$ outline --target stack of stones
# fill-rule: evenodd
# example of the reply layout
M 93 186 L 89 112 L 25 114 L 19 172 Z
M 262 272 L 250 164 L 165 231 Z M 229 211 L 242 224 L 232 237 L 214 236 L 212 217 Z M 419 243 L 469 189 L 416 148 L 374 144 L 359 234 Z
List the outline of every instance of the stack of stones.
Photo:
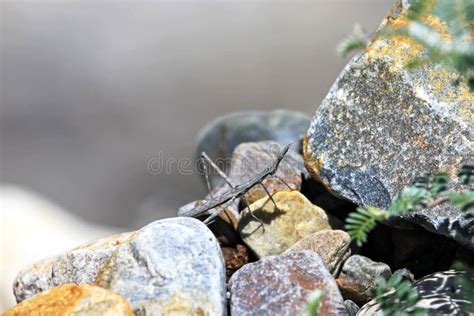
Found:
M 424 307 L 432 314 L 457 311 L 464 304 L 473 304 L 468 300 L 456 300 L 443 284 L 451 284 L 456 272 L 444 271 L 457 259 L 472 260 L 474 247 L 474 217 L 455 208 L 442 205 L 398 218 L 381 226 L 366 248 L 355 247 L 342 227 L 345 216 L 357 206 L 369 204 L 385 209 L 402 188 L 421 174 L 446 171 L 454 175 L 460 166 L 472 160 L 472 116 L 468 112 L 474 101 L 464 84 L 452 85 L 456 74 L 429 65 L 411 72 L 402 67 L 404 61 L 422 52 L 415 43 L 395 37 L 387 39 L 376 36 L 364 53 L 354 57 L 342 72 L 312 119 L 303 114 L 286 111 L 241 113 L 222 118 L 210 124 L 201 135 L 198 151 L 204 150 L 213 158 L 232 158 L 232 169 L 227 171 L 229 180 L 235 184 L 244 183 L 271 164 L 277 150 L 293 140 L 293 147 L 284 158 L 276 174 L 263 181 L 273 199 L 258 185 L 247 192 L 245 202 L 238 199 L 224 209 L 209 227 L 200 220 L 182 216 L 156 221 L 136 231 L 112 236 L 33 264 L 19 272 L 13 287 L 18 304 L 3 315 L 29 315 L 39 310 L 52 315 L 261 315 L 297 315 L 305 312 L 308 299 L 318 290 L 324 292 L 319 308 L 319 315 L 372 315 L 380 308 L 372 298 L 377 278 L 389 278 L 393 272 L 414 283 Z M 381 26 L 404 23 L 407 1 L 398 1 Z M 226 184 L 215 177 L 211 179 L 214 189 L 205 199 L 215 198 L 229 190 Z M 201 200 L 182 207 L 177 215 L 184 215 Z

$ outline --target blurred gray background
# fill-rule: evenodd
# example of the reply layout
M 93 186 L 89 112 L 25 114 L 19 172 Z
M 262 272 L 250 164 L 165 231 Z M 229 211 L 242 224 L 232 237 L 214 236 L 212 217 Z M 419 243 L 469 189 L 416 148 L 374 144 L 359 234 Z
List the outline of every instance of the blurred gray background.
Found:
M 175 215 L 179 206 L 202 196 L 205 192 L 198 175 L 186 176 L 175 172 L 170 175 L 152 175 L 147 170 L 147 161 L 162 151 L 165 158 L 193 157 L 197 132 L 208 122 L 219 115 L 238 110 L 287 108 L 312 114 L 346 62 L 335 55 L 336 44 L 351 30 L 354 23 L 359 21 L 370 33 L 376 28 L 392 4 L 392 0 L 234 1 L 1 1 L 1 48 L 0 182 L 20 185 L 36 191 L 86 219 L 100 224 L 137 227 L 151 220 Z

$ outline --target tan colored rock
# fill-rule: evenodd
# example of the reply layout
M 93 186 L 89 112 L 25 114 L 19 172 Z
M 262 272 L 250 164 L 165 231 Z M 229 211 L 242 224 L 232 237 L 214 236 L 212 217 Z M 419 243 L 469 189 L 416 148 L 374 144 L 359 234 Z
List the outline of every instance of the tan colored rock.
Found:
M 303 195 L 297 191 L 282 191 L 273 195 L 274 200 L 278 206 L 277 210 L 269 197 L 263 198 L 250 205 L 250 209 L 253 211 L 254 215 L 264 223 L 263 227 L 254 217 L 253 218 L 247 208 L 243 212 L 242 217 L 239 223 L 239 231 L 241 236 L 244 241 L 260 258 L 267 256 L 280 254 L 286 250 L 302 238 L 318 231 L 326 229 L 331 229 L 328 222 L 328 218 L 324 210 L 313 204 Z
M 125 241 L 129 238 L 132 233 L 123 233 L 104 238 L 92 243 L 85 244 L 58 256 L 37 262 L 23 269 L 16 277 L 13 284 L 13 289 L 17 302 L 30 298 L 41 292 L 62 284 L 73 283 L 80 284 L 78 283 L 94 284 L 99 270 L 102 266 L 110 257 L 113 251 Z
M 12 316 L 53 315 L 58 316 L 65 315 L 72 316 L 76 315 L 99 316 L 132 316 L 133 312 L 131 307 L 125 298 L 115 292 L 95 286 L 84 284 L 65 284 L 50 289 L 22 302 L 6 312 L 1 316 Z
M 289 248 L 286 252 L 291 252 L 307 250 L 317 253 L 323 260 L 327 266 L 328 270 L 334 275 L 336 275 L 343 262 L 349 257 L 351 252 L 349 248 L 351 240 L 349 235 L 345 232 L 341 230 L 323 230 L 305 237 Z

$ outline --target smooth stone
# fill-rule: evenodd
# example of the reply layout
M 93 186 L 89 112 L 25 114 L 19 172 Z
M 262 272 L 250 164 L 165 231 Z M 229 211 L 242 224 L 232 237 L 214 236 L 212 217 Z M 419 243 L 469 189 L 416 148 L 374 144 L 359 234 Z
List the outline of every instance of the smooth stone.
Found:
M 307 236 L 301 239 L 288 249 L 286 252 L 307 250 L 315 252 L 322 258 L 330 272 L 334 275 L 336 275 L 343 262 L 349 257 L 351 252 L 349 248 L 351 240 L 349 235 L 345 232 L 341 230 L 322 230 Z
M 364 279 L 370 282 L 375 285 L 376 280 L 381 277 L 382 277 L 388 280 L 392 275 L 390 267 L 386 264 L 382 262 L 375 262 L 368 258 L 361 255 L 351 255 L 345 262 L 342 268 L 341 275 L 348 276 L 352 277 L 356 279 Z
M 133 316 L 132 308 L 125 298 L 114 292 L 95 286 L 84 284 L 63 284 L 45 291 L 20 303 L 11 309 L 3 313 L 2 316 L 17 316 L 40 315 L 96 316 Z
M 304 148 L 305 162 L 311 174 L 336 195 L 349 200 L 358 205 L 371 205 L 386 209 L 400 191 L 418 177 L 445 171 L 455 180 L 462 164 L 472 164 L 474 149 L 472 145 L 474 138 L 472 107 L 474 103 L 474 94 L 470 92 L 465 82 L 457 83 L 458 73 L 434 63 L 411 70 L 405 64 L 425 53 L 420 45 L 409 38 L 397 36 L 387 37 L 380 34 L 387 27 L 405 25 L 409 22 L 405 12 L 410 1 L 397 1 L 366 49 L 351 60 L 341 73 L 323 101 L 317 108 L 306 137 Z M 474 215 L 445 203 L 436 207 L 414 212 L 387 222 L 397 228 L 402 222 L 420 225 L 428 230 L 451 238 L 474 250 Z M 437 30 L 445 28 L 434 16 L 425 16 L 426 20 Z
M 116 249 L 130 237 L 132 233 L 123 233 L 100 239 L 95 242 L 86 244 L 78 247 L 58 256 L 37 262 L 23 269 L 16 277 L 13 284 L 13 290 L 17 303 L 30 298 L 41 292 L 62 284 L 71 283 L 81 283 L 94 284 L 98 273 L 103 264 L 109 259 L 113 251 Z
M 304 312 L 309 297 L 315 290 L 322 290 L 325 294 L 322 299 L 320 310 L 320 315 L 346 315 L 346 311 L 342 297 L 332 276 L 319 256 L 313 252 L 304 251 L 287 253 L 279 256 L 270 256 L 253 263 L 249 263 L 234 273 L 229 283 L 231 315 L 298 315 Z
M 474 305 L 474 297 L 468 297 L 469 293 L 472 293 L 472 289 L 466 289 L 459 281 L 459 277 L 465 277 L 466 273 L 461 271 L 448 270 L 450 271 L 437 272 L 423 277 L 413 284 L 414 289 L 418 292 L 419 300 L 415 306 L 425 308 L 426 315 L 469 315 L 473 314 L 460 312 L 466 307 Z M 357 315 L 360 316 L 368 316 L 375 315 L 380 312 L 380 306 L 374 299 L 362 306 Z M 473 277 L 470 282 L 474 282 Z
M 170 218 L 153 222 L 137 231 L 124 243 L 115 250 L 109 260 L 102 268 L 97 279 L 96 284 L 120 293 L 129 301 L 137 315 L 166 315 L 170 314 L 189 315 L 222 315 L 226 313 L 225 267 L 221 251 L 218 242 L 210 230 L 201 221 L 191 218 Z
M 243 240 L 255 253 L 260 258 L 272 255 L 276 255 L 282 253 L 302 238 L 324 229 L 331 229 L 328 222 L 328 218 L 324 210 L 313 204 L 303 195 L 297 191 L 284 191 L 273 194 L 273 199 L 279 208 L 277 209 L 268 196 L 250 204 L 250 208 L 259 221 L 254 218 L 246 208 L 243 212 L 239 225 L 239 232 Z
M 196 159 L 200 159 L 201 152 L 206 152 L 213 161 L 228 161 L 237 146 L 243 143 L 252 142 L 257 142 L 271 140 L 278 142 L 284 145 L 293 142 L 292 148 L 297 152 L 301 152 L 301 141 L 302 137 L 306 132 L 311 121 L 311 117 L 304 113 L 285 110 L 276 110 L 274 111 L 251 111 L 231 113 L 220 117 L 207 124 L 200 132 L 198 138 L 198 145 L 196 151 Z M 213 173 L 210 178 L 213 185 L 217 185 L 222 179 L 217 174 Z

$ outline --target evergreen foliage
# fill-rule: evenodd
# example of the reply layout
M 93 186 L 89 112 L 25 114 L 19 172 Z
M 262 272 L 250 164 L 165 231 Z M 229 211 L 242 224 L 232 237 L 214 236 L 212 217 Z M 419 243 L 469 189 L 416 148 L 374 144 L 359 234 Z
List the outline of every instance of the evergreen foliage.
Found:
M 403 281 L 400 275 L 394 274 L 388 281 L 383 278 L 379 278 L 377 281 L 377 285 L 374 291 L 376 302 L 380 304 L 381 314 L 379 315 L 386 316 L 420 315 L 425 315 L 425 309 L 415 306 L 419 299 L 418 294 L 409 281 Z
M 324 292 L 320 290 L 316 290 L 316 291 L 312 293 L 307 303 L 305 316 L 317 316 L 321 315 L 319 311 L 322 299 L 325 294 Z

